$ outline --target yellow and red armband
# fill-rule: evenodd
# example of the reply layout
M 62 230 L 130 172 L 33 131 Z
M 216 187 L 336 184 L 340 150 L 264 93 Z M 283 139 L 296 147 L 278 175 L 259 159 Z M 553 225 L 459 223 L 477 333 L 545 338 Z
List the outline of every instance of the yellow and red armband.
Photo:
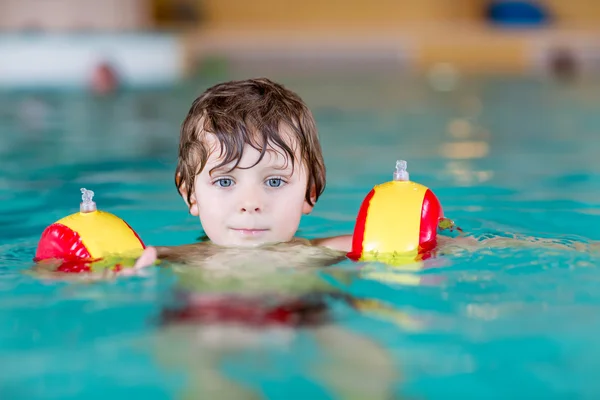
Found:
M 63 260 L 63 264 L 59 266 L 58 271 L 75 273 L 80 272 L 89 272 L 91 263 L 112 255 L 127 255 L 136 256 L 146 247 L 138 235 L 125 221 L 113 214 L 97 210 L 95 204 L 92 200 L 93 192 L 81 188 L 83 201 L 80 206 L 80 212 L 69 215 L 48 226 L 43 232 L 38 244 L 34 261 L 53 259 Z
M 443 216 L 443 211 L 439 200 L 429 188 L 409 180 L 405 161 L 397 161 L 393 180 L 376 186 L 366 196 L 359 210 L 353 235 L 352 249 L 347 257 L 359 261 L 383 261 L 396 258 L 409 259 L 417 259 L 436 247 L 438 222 Z

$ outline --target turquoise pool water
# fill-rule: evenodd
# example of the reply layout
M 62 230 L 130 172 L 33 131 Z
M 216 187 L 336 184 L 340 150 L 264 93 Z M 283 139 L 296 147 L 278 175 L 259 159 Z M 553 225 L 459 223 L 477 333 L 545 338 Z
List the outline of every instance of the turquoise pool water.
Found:
M 598 81 L 562 84 L 533 79 L 507 78 L 468 79 L 451 92 L 435 92 L 426 80 L 382 76 L 366 79 L 315 77 L 280 79 L 312 106 L 321 132 L 328 171 L 327 189 L 312 215 L 303 220 L 300 234 L 307 237 L 350 233 L 359 204 L 373 185 L 389 180 L 396 158 L 408 159 L 412 179 L 433 188 L 448 214 L 473 238 L 517 238 L 500 246 L 458 246 L 429 264 L 439 268 L 405 271 L 372 264 L 385 278 L 365 277 L 359 264 L 345 261 L 329 271 L 316 270 L 314 275 L 352 296 L 379 301 L 387 307 L 385 313 L 369 310 L 360 313 L 335 300 L 330 304 L 337 326 L 379 345 L 396 368 L 390 380 L 395 398 L 598 398 L 600 385 L 594 374 L 600 363 L 600 257 L 588 248 L 600 237 L 600 142 L 596 139 L 600 125 Z M 174 88 L 142 92 L 126 92 L 112 99 L 93 99 L 77 93 L 0 93 L 0 367 L 0 394 L 3 399 L 177 398 L 192 393 L 197 371 L 174 350 L 187 343 L 166 337 L 156 318 L 173 300 L 178 277 L 169 269 L 153 269 L 140 276 L 93 283 L 44 281 L 27 274 L 43 227 L 78 209 L 80 186 L 95 190 L 99 208 L 118 214 L 132 225 L 147 243 L 172 245 L 192 242 L 201 235 L 200 225 L 189 215 L 172 182 L 179 125 L 194 97 L 212 81 L 199 79 Z M 208 366 L 242 386 L 270 399 L 334 399 L 325 375 L 320 380 L 314 365 L 327 365 L 326 349 L 304 329 L 281 345 L 267 337 L 264 344 L 229 352 Z M 330 365 L 344 372 L 341 387 L 381 379 L 378 368 L 352 369 L 352 354 L 371 362 L 358 347 L 342 349 L 351 357 Z M 190 345 L 190 358 L 207 359 L 207 354 Z

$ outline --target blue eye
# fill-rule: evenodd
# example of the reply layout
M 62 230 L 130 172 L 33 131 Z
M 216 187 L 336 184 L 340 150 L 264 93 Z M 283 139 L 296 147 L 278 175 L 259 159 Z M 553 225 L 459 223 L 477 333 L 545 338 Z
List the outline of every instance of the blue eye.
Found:
M 280 178 L 271 178 L 266 181 L 267 185 L 267 186 L 275 188 L 279 187 L 283 184 L 283 180 Z
M 214 184 L 220 187 L 225 188 L 229 187 L 233 185 L 233 180 L 229 178 L 220 178 L 214 182 Z

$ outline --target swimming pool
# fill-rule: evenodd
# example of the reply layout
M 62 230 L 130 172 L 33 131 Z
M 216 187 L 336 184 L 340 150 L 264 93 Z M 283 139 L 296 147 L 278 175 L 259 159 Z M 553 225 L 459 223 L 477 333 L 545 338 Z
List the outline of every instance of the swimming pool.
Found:
M 310 237 L 351 232 L 359 204 L 372 186 L 390 179 L 396 158 L 408 159 L 411 178 L 435 190 L 448 215 L 473 237 L 545 238 L 567 245 L 565 249 L 534 245 L 468 249 L 460 248 L 436 261 L 440 268 L 406 272 L 372 266 L 388 278 L 378 280 L 362 276 L 354 263 L 344 262 L 331 273 L 320 271 L 315 275 L 353 296 L 380 301 L 388 307 L 388 313 L 352 311 L 340 303 L 331 304 L 338 325 L 382 346 L 397 368 L 392 384 L 397 398 L 597 398 L 600 386 L 594 371 L 600 364 L 600 279 L 598 254 L 569 248 L 600 239 L 600 141 L 594 139 L 600 126 L 598 81 L 562 84 L 529 78 L 473 78 L 461 81 L 455 91 L 435 92 L 426 80 L 387 76 L 356 79 L 313 76 L 280 79 L 312 106 L 321 133 L 328 172 L 328 185 L 313 214 L 303 220 L 300 235 Z M 76 93 L 0 93 L 0 247 L 0 394 L 7 399 L 176 398 L 188 392 L 193 376 L 188 362 L 164 359 L 164 352 L 181 343 L 156 340 L 161 331 L 155 321 L 160 310 L 172 301 L 176 279 L 171 270 L 153 270 L 142 276 L 89 284 L 41 281 L 27 274 L 39 235 L 46 225 L 78 209 L 80 186 L 95 190 L 98 207 L 117 214 L 129 222 L 147 243 L 171 245 L 193 242 L 201 233 L 198 223 L 188 213 L 172 184 L 179 125 L 195 95 L 215 80 L 199 79 L 171 88 L 125 93 L 111 99 L 95 99 Z M 233 353 L 213 364 L 214 368 L 241 385 L 271 399 L 332 398 L 325 382 L 316 379 L 312 368 L 323 361 L 323 349 L 304 331 L 284 345 L 268 345 Z M 345 377 L 347 383 L 374 380 L 368 375 Z

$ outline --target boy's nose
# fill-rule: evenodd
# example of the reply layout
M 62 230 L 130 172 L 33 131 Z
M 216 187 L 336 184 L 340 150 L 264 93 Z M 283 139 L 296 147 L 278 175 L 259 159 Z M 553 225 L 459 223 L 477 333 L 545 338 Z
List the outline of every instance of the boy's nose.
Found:
M 246 213 L 246 212 L 251 213 L 257 213 L 261 211 L 261 208 L 257 206 L 249 205 L 245 205 L 241 207 L 241 212 Z
M 262 206 L 260 201 L 259 198 L 252 195 L 247 195 L 241 202 L 240 207 L 240 211 L 243 213 L 258 213 L 262 211 Z

